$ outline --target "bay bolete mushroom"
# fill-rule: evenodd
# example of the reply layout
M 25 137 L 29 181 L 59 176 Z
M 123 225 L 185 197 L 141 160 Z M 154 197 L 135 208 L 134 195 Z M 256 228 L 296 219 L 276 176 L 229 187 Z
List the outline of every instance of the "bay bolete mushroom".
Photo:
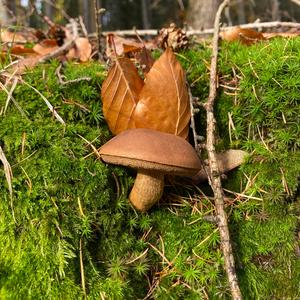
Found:
M 137 176 L 133 187 L 129 195 L 129 199 L 135 208 L 141 211 L 146 211 L 160 199 L 162 195 L 164 186 L 164 174 L 190 176 L 195 175 L 201 168 L 201 163 L 199 158 L 193 147 L 183 138 L 171 134 L 148 129 L 140 128 L 138 129 L 131 129 L 124 131 L 113 138 L 100 148 L 99 153 L 102 160 L 109 163 L 126 166 L 137 169 Z

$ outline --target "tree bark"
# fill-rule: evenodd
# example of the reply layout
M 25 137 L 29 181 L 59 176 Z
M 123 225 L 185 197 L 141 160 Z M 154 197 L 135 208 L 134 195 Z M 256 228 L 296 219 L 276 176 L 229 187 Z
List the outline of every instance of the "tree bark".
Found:
M 215 15 L 219 6 L 220 2 L 220 0 L 189 0 L 188 12 L 187 17 L 187 23 L 194 29 L 204 29 L 213 27 Z
M 2 25 L 6 25 L 8 22 L 8 17 L 6 9 L 4 5 L 5 4 L 4 0 L 0 0 L 0 24 Z
M 143 25 L 143 29 L 147 29 L 151 28 L 150 20 L 150 16 L 148 15 L 150 15 L 149 4 L 147 0 L 142 0 L 142 17 Z

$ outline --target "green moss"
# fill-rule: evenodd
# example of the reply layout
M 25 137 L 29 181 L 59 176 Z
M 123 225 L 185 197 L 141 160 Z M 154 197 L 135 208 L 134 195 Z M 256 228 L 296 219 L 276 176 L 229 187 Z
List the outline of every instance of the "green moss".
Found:
M 80 261 L 81 254 L 88 299 L 142 299 L 151 291 L 151 299 L 231 299 L 224 269 L 219 236 L 216 226 L 205 221 L 203 217 L 214 213 L 213 201 L 201 195 L 198 189 L 189 186 L 177 187 L 167 186 L 162 201 L 147 214 L 136 213 L 128 203 L 127 194 L 133 182 L 131 171 L 101 163 L 92 153 L 92 149 L 82 137 L 99 147 L 111 137 L 103 118 L 99 93 L 105 74 L 104 67 L 96 63 L 80 64 L 68 64 L 60 71 L 70 80 L 90 75 L 91 81 L 81 81 L 64 85 L 59 84 L 55 74 L 58 63 L 54 61 L 28 72 L 24 79 L 29 85 L 18 84 L 13 95 L 19 105 L 19 109 L 10 101 L 6 114 L 0 115 L 0 141 L 13 172 L 13 204 L 10 198 L 3 168 L 0 168 L 0 299 L 84 299 Z M 227 204 L 239 280 L 245 299 L 299 298 L 300 263 L 297 255 L 299 223 L 299 178 L 300 172 L 299 141 L 299 63 L 300 39 L 285 40 L 277 39 L 272 42 L 245 47 L 237 43 L 222 43 L 219 60 L 220 87 L 217 102 L 218 149 L 243 148 L 251 154 L 243 166 L 229 175 L 223 185 L 228 189 L 241 194 Z M 209 45 L 198 45 L 194 49 L 177 54 L 187 72 L 194 95 L 203 103 L 208 97 L 210 53 Z M 54 118 L 41 97 L 30 86 L 34 87 L 48 99 L 66 123 L 62 125 Z M 197 131 L 205 136 L 205 113 L 202 109 L 197 118 Z M 0 95 L 0 109 L 5 106 L 7 95 L 2 91 Z M 210 191 L 206 183 L 199 188 Z M 234 126 L 229 130 L 229 115 Z M 228 89 L 228 85 L 239 90 Z
M 237 171 L 232 173 L 224 184 L 226 188 L 248 194 L 251 198 L 240 198 L 232 209 L 231 222 L 232 235 L 238 262 L 237 267 L 243 293 L 246 299 L 265 299 L 273 296 L 278 298 L 299 297 L 299 287 L 296 279 L 300 276 L 300 265 L 295 253 L 298 242 L 296 237 L 299 224 L 299 212 L 291 208 L 298 192 L 300 171 L 300 138 L 299 71 L 298 66 L 300 62 L 299 53 L 300 39 L 276 39 L 271 42 L 246 47 L 238 43 L 222 43 L 219 55 L 219 81 L 223 88 L 219 90 L 216 111 L 219 140 L 218 148 L 240 148 L 252 153 L 245 164 Z M 199 48 L 196 54 L 188 52 L 182 61 L 189 71 L 188 76 L 190 82 L 201 80 L 205 65 L 199 65 L 201 61 L 209 60 L 209 53 L 204 49 Z M 204 89 L 196 87 L 193 92 L 197 95 Z M 206 119 L 203 112 L 199 117 Z M 205 131 L 205 125 L 200 130 Z

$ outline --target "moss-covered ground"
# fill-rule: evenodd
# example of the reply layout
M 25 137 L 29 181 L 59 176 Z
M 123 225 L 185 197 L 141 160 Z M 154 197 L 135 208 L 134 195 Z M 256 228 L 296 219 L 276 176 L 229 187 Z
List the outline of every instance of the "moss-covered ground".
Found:
M 10 197 L 3 167 L 0 168 L 0 299 L 144 299 L 226 299 L 230 299 L 219 241 L 218 229 L 205 218 L 215 212 L 207 182 L 197 187 L 187 184 L 173 185 L 171 179 L 161 202 L 146 214 L 136 213 L 128 203 L 127 196 L 135 174 L 129 170 L 104 164 L 96 158 L 88 141 L 98 148 L 111 137 L 102 115 L 100 93 L 101 84 L 106 74 L 104 67 L 97 63 L 79 64 L 69 63 L 62 69 L 67 81 L 89 75 L 93 80 L 60 85 L 55 74 L 58 63 L 54 61 L 27 72 L 23 79 L 28 85 L 18 83 L 13 94 L 16 103 L 10 102 L 4 115 L 7 93 L 0 91 L 0 143 L 13 171 L 13 198 Z M 219 91 L 216 110 L 218 122 L 218 149 L 239 148 L 250 152 L 247 161 L 236 171 L 230 173 L 224 183 L 226 190 L 226 203 L 241 289 L 245 299 L 300 299 L 300 222 L 299 176 L 300 172 L 300 39 L 276 39 L 269 42 L 246 47 L 236 43 L 222 44 L 219 56 Z M 194 95 L 203 103 L 208 96 L 210 52 L 210 45 L 198 45 L 193 49 L 179 54 Z M 32 87 L 36 89 L 49 100 L 67 124 L 62 125 L 52 116 L 42 98 Z M 196 117 L 198 133 L 205 135 L 205 117 L 203 111 Z

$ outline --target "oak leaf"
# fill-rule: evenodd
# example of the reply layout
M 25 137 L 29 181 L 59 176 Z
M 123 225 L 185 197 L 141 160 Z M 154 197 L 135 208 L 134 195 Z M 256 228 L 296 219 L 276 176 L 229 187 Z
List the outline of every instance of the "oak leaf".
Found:
M 129 128 L 135 128 L 135 124 L 133 119 L 133 115 L 136 104 L 138 102 L 139 96 L 144 84 L 142 79 L 141 79 L 135 66 L 129 58 L 117 58 L 102 86 L 101 94 L 103 105 L 103 113 L 110 129 L 113 134 L 117 134 Z
M 187 139 L 189 127 L 190 115 L 189 97 L 186 84 L 184 72 L 180 64 L 177 60 L 172 50 L 168 48 L 154 64 L 146 76 L 145 80 L 145 84 L 139 96 L 139 101 L 136 106 L 134 113 L 135 126 L 138 128 L 147 128 L 174 134 Z

